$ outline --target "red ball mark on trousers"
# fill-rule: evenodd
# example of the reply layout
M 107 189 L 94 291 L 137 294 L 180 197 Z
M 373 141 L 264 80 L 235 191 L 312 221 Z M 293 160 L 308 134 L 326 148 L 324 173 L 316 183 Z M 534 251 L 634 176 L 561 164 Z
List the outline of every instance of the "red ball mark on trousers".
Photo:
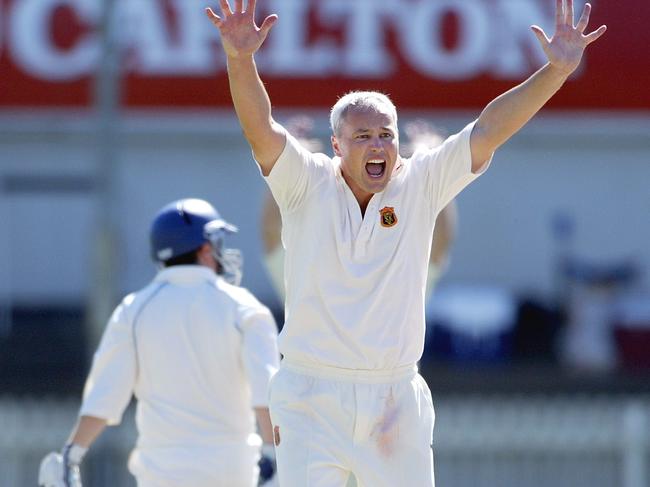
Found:
M 280 435 L 280 427 L 276 425 L 274 428 L 274 442 L 275 446 L 279 446 L 281 440 Z

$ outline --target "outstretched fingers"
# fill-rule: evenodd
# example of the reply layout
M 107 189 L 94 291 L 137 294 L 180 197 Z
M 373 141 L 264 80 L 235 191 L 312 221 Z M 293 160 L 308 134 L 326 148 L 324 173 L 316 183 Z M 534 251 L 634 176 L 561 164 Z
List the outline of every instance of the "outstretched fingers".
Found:
M 565 21 L 565 17 L 564 4 L 563 0 L 556 0 L 556 27 L 563 25 Z
M 531 29 L 536 36 L 541 45 L 545 52 L 551 41 L 541 27 L 532 24 Z
M 602 25 L 595 31 L 585 36 L 585 38 L 587 45 L 590 44 L 595 41 L 603 35 L 607 29 L 606 25 Z
M 222 19 L 217 15 L 214 12 L 209 6 L 205 10 L 206 14 L 209 19 L 216 27 L 220 28 L 222 24 Z
M 573 0 L 566 0 L 565 19 L 565 23 L 570 26 L 573 27 L 574 17 L 574 9 Z
M 255 14 L 256 4 L 256 0 L 248 0 L 247 5 L 247 11 L 250 13 L 254 16 Z
M 585 33 L 584 32 L 589 22 L 590 15 L 591 11 L 591 5 L 588 3 L 586 3 L 581 16 L 575 28 L 581 33 Z
M 230 7 L 228 0 L 219 0 L 220 7 L 223 14 L 226 17 L 233 14 L 233 13 Z
M 278 19 L 278 15 L 273 14 L 266 17 L 259 28 L 262 34 L 264 39 L 266 39 L 266 37 L 271 28 L 275 23 Z

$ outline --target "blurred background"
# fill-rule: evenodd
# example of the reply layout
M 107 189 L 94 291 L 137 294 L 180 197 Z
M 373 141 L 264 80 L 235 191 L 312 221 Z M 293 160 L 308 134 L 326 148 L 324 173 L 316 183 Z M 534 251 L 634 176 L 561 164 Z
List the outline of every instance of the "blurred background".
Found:
M 445 270 L 427 304 L 427 341 L 420 368 L 432 391 L 437 418 L 434 440 L 437 483 L 445 487 L 576 486 L 646 487 L 650 485 L 650 61 L 647 0 L 594 1 L 591 27 L 608 24 L 608 33 L 588 50 L 581 68 L 541 113 L 497 153 L 489 171 L 457 198 L 457 222 Z M 182 197 L 206 198 L 241 229 L 229 244 L 242 249 L 245 259 L 244 284 L 272 309 L 281 325 L 283 309 L 263 262 L 263 207 L 267 192 L 234 116 L 217 32 L 203 16 L 204 0 L 0 0 L 0 432 L 0 486 L 35 486 L 39 461 L 46 452 L 62 447 L 76 416 L 85 376 L 107 318 L 122 296 L 145 285 L 156 273 L 148 251 L 148 228 L 154 213 L 167 202 Z M 541 67 L 544 57 L 528 26 L 535 23 L 552 33 L 555 0 L 259 0 L 260 14 L 274 12 L 280 17 L 257 59 L 280 122 L 304 115 L 314 121 L 310 133 L 329 154 L 328 109 L 341 94 L 353 89 L 377 89 L 388 93 L 398 106 L 401 127 L 422 120 L 451 135 L 476 118 L 485 104 Z M 131 415 L 122 425 L 105 433 L 84 464 L 84 481 L 93 487 L 135 485 L 125 466 L 135 437 Z

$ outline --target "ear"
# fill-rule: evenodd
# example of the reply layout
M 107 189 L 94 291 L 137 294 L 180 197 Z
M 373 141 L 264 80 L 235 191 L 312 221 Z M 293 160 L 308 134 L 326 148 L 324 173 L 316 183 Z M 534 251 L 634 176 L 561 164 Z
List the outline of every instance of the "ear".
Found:
M 334 154 L 339 157 L 342 157 L 342 153 L 337 139 L 336 136 L 332 135 L 331 138 L 331 143 L 333 150 Z

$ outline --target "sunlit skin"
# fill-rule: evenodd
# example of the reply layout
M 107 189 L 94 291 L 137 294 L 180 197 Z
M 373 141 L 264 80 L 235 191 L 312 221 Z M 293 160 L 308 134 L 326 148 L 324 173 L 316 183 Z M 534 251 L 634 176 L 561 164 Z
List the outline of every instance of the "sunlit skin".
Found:
M 218 263 L 213 254 L 213 250 L 209 243 L 204 243 L 197 251 L 197 263 L 212 269 L 215 273 L 219 273 L 220 267 Z
M 331 139 L 333 150 L 336 156 L 341 157 L 341 170 L 344 178 L 358 202 L 363 214 L 373 194 L 383 191 L 390 180 L 399 160 L 398 151 L 399 142 L 397 125 L 389 111 L 371 108 L 359 108 L 351 107 L 342 121 L 338 135 L 333 135 Z M 372 161 L 381 163 L 373 166 Z

